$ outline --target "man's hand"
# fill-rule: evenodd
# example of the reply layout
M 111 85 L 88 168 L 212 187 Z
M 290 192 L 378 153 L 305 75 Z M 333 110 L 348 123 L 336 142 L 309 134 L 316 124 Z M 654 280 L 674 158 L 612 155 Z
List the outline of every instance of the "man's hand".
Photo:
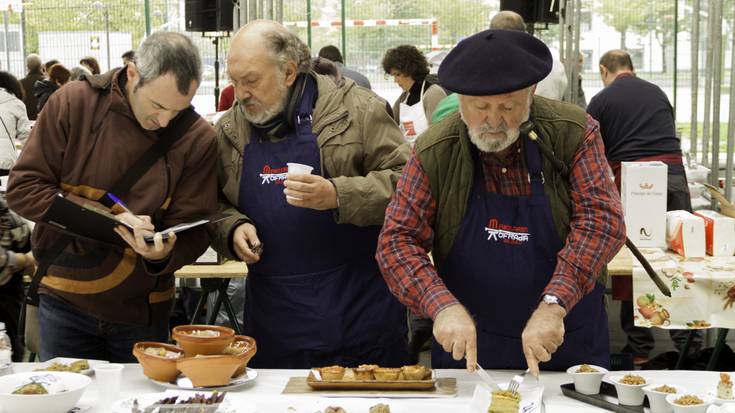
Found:
M 334 186 L 332 182 L 318 175 L 306 174 L 288 174 L 284 183 L 285 187 L 284 192 L 287 196 L 287 201 L 290 205 L 318 210 L 325 210 L 337 208 L 337 194 Z
M 252 248 L 261 244 L 261 243 L 257 236 L 257 232 L 254 226 L 249 223 L 243 223 L 237 227 L 233 233 L 233 244 L 234 250 L 238 257 L 247 264 L 252 264 L 258 262 L 260 258 L 260 255 L 253 252 Z
M 534 376 L 538 377 L 539 371 L 539 362 L 546 362 L 550 360 L 552 355 L 563 342 L 565 330 L 563 321 L 566 311 L 562 306 L 555 304 L 540 303 L 538 307 L 531 316 L 522 334 L 522 348 L 530 371 Z
M 126 212 L 115 216 L 122 222 L 134 228 L 132 234 L 128 227 L 121 225 L 116 227 L 115 231 L 137 253 L 146 259 L 152 261 L 160 261 L 168 257 L 175 244 L 176 236 L 172 232 L 164 243 L 161 233 L 156 232 L 149 216 L 138 216 Z M 145 241 L 144 236 L 153 236 L 154 241 L 152 244 Z
M 466 358 L 467 371 L 475 372 L 477 361 L 477 344 L 475 323 L 462 305 L 456 304 L 445 308 L 438 313 L 434 321 L 433 332 L 438 344 L 441 345 L 446 352 L 451 352 L 454 359 L 459 360 Z

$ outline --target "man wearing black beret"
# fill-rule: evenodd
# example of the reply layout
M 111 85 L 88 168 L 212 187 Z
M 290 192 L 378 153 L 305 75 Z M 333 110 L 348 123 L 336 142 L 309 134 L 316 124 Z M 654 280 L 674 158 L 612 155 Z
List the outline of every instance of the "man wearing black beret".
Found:
M 540 40 L 519 31 L 485 30 L 460 42 L 444 61 L 439 71 L 440 84 L 459 94 L 460 111 L 431 126 L 417 142 L 413 156 L 407 164 L 388 208 L 376 255 L 390 290 L 414 312 L 434 318 L 432 364 L 436 368 L 466 367 L 472 372 L 477 364 L 494 369 L 521 369 L 528 366 L 534 375 L 541 369 L 562 370 L 580 362 L 609 366 L 609 340 L 601 277 L 605 266 L 625 242 L 625 229 L 619 197 L 610 177 L 597 122 L 576 106 L 533 95 L 535 85 L 551 71 L 552 60 L 549 50 Z M 427 256 L 432 251 L 434 263 Z

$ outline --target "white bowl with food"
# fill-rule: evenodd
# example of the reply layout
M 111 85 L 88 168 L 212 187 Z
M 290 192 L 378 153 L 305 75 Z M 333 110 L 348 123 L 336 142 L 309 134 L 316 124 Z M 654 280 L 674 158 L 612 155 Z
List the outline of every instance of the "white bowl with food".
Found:
M 645 378 L 639 375 L 633 374 L 627 374 L 623 376 L 614 376 L 610 377 L 610 381 L 614 384 L 617 392 L 619 404 L 631 406 L 638 406 L 642 405 L 646 394 L 643 391 L 643 387 L 649 384 Z
M 91 382 L 91 378 L 82 374 L 67 372 L 26 372 L 0 376 L 0 405 L 4 409 L 4 413 L 66 413 L 76 405 L 86 388 Z
M 680 394 L 671 394 L 666 397 L 666 400 L 673 408 L 674 413 L 705 413 L 710 405 L 711 405 L 714 399 L 710 396 L 691 393 L 682 393 Z
M 651 413 L 669 413 L 673 411 L 672 406 L 666 401 L 666 397 L 670 394 L 678 394 L 683 393 L 683 387 L 676 384 L 651 384 L 643 387 L 643 391 L 648 399 Z
M 570 367 L 566 370 L 567 374 L 571 375 L 577 392 L 587 395 L 593 395 L 599 393 L 602 380 L 604 375 L 608 373 L 608 369 L 594 365 L 582 364 Z

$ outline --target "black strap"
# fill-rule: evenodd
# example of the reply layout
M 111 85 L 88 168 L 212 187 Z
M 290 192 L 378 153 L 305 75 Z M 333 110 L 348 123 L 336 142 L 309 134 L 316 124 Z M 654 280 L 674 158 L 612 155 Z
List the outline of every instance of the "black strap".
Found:
M 158 139 L 110 188 L 108 192 L 120 197 L 128 193 L 130 189 L 168 150 L 178 139 L 184 135 L 200 117 L 190 106 L 170 121 L 169 126 L 157 132 Z M 62 235 L 43 255 L 45 259 L 39 259 L 37 269 L 29 286 L 25 299 L 26 303 L 37 306 L 39 302 L 38 289 L 41 280 L 49 268 L 67 246 L 75 239 L 68 235 Z M 115 203 L 110 198 L 104 196 L 98 201 L 109 208 Z

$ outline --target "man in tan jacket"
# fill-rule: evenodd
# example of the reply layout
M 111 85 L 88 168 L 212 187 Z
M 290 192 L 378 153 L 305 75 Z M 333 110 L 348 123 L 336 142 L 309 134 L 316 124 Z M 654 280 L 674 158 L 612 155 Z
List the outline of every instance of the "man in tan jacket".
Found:
M 385 209 L 409 152 L 401 133 L 386 111 L 384 102 L 370 91 L 355 86 L 352 80 L 319 75 L 311 71 L 310 50 L 300 39 L 276 22 L 256 21 L 242 28 L 234 37 L 228 57 L 228 71 L 235 89 L 236 103 L 217 124 L 220 168 L 221 208 L 232 216 L 219 224 L 214 246 L 221 254 L 249 263 L 245 311 L 245 331 L 259 342 L 253 365 L 267 368 L 306 368 L 333 364 L 352 365 L 371 363 L 397 367 L 407 362 L 405 309 L 388 291 L 373 256 Z M 289 163 L 299 163 L 314 169 L 311 173 L 288 173 Z
M 135 228 L 133 232 L 118 227 L 117 231 L 127 244 L 127 248 L 77 237 L 67 244 L 61 244 L 62 234 L 48 225 L 36 225 L 32 237 L 34 255 L 40 263 L 52 262 L 41 279 L 39 314 L 41 341 L 40 356 L 42 360 L 60 356 L 127 362 L 135 361 L 130 351 L 136 341 L 167 341 L 168 319 L 174 296 L 174 271 L 194 261 L 208 247 L 210 237 L 204 228 L 194 228 L 163 241 L 158 233 L 153 243 L 146 243 L 143 237 L 163 228 L 205 217 L 216 210 L 216 144 L 213 130 L 206 121 L 193 114 L 194 122 L 124 195 L 117 194 L 137 216 L 123 211 L 119 204 L 109 210 Z M 180 112 L 190 113 L 190 103 L 201 81 L 201 63 L 198 51 L 189 38 L 177 33 L 160 32 L 148 37 L 138 49 L 137 61 L 105 75 L 89 76 L 83 81 L 70 83 L 54 94 L 39 117 L 26 146 L 10 174 L 7 197 L 9 207 L 32 221 L 39 221 L 59 193 L 78 202 L 107 210 L 102 203 L 108 190 L 168 129 L 181 121 Z M 57 256 L 50 252 L 59 245 L 66 246 Z

